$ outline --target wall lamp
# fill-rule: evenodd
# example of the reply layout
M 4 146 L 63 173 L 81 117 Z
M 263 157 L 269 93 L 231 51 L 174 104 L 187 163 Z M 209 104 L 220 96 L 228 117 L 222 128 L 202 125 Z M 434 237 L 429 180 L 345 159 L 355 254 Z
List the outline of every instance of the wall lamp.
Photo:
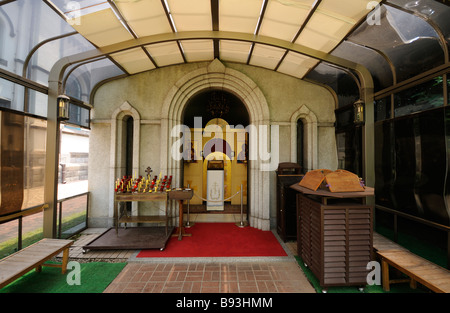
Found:
M 365 121 L 364 116 L 364 102 L 360 99 L 353 104 L 354 110 L 354 123 L 359 125 L 360 124 L 364 124 Z
M 69 108 L 70 98 L 67 96 L 65 95 L 61 95 L 57 97 L 58 113 L 58 120 L 68 120 L 69 118 Z

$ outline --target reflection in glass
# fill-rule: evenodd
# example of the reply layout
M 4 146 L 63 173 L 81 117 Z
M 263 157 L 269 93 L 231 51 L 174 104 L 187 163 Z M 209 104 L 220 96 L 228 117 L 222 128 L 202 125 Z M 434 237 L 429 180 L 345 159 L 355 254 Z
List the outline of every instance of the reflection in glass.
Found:
M 0 216 L 2 210 L 8 210 L 19 211 L 43 204 L 44 202 L 44 185 L 47 121 L 37 118 L 25 116 L 21 114 L 10 112 L 0 111 L 0 115 L 2 122 L 0 133 L 2 140 L 0 159 L 2 167 L 0 198 L 1 207 L 0 210 Z
M 384 121 L 386 122 L 375 123 L 374 135 L 375 153 L 374 157 L 375 165 L 375 188 L 376 192 L 375 194 L 376 204 L 390 208 L 395 208 L 395 202 L 393 190 L 395 175 L 395 148 L 394 139 L 395 141 L 394 124 L 390 121 Z
M 375 112 L 375 121 L 379 121 L 391 118 L 391 97 L 390 95 L 388 96 L 383 98 L 375 101 L 375 108 L 374 106 Z
M 448 191 L 446 186 L 448 182 L 447 150 L 446 143 L 450 120 L 448 107 L 440 108 L 381 122 L 375 124 L 375 175 L 376 203 L 383 206 L 445 225 L 450 225 L 450 213 L 447 208 Z
M 48 86 L 48 75 L 53 65 L 60 59 L 66 56 L 75 54 L 94 49 L 94 46 L 91 44 L 79 34 L 73 35 L 49 42 L 41 46 L 32 56 L 28 69 L 27 78 L 46 86 Z
M 415 13 L 425 17 L 429 19 L 435 23 L 443 34 L 446 40 L 447 45 L 449 45 L 450 37 L 450 10 L 449 6 L 438 1 L 430 0 L 388 0 L 387 2 L 397 5 L 407 10 Z
M 89 103 L 90 101 L 90 95 L 92 90 L 96 84 L 106 79 L 124 74 L 124 72 L 108 59 L 104 58 L 79 66 L 72 71 L 66 82 L 66 94 L 79 100 Z
M 69 110 L 69 119 L 67 122 L 68 124 L 72 124 L 88 128 L 90 127 L 90 110 L 86 108 L 77 105 L 73 103 L 70 103 Z
M 25 124 L 24 131 L 25 135 L 24 164 L 24 198 L 22 206 L 22 209 L 33 207 L 44 203 L 44 185 L 45 167 L 46 147 L 47 125 L 47 121 L 36 118 L 29 117 L 25 117 Z
M 25 60 L 31 49 L 44 40 L 72 32 L 75 30 L 66 22 L 43 1 L 16 0 L 0 6 L 0 68 L 16 74 L 22 76 L 23 66 Z
M 61 125 L 60 158 L 59 162 L 58 193 L 58 200 L 70 197 L 87 192 L 88 167 L 89 151 L 89 140 L 90 130 L 75 127 L 68 125 Z
M 47 117 L 48 101 L 48 95 L 29 89 L 27 90 L 28 96 L 28 113 L 30 113 L 38 116 Z
M 444 63 L 444 55 L 438 35 L 435 31 L 427 22 L 416 16 L 394 8 L 389 6 L 382 5 L 380 8 L 381 12 L 381 16 L 380 25 L 370 25 L 367 23 L 362 23 L 349 37 L 349 41 L 377 49 L 386 54 L 395 67 L 397 76 L 397 83 L 436 67 Z
M 1 78 L 0 79 L 0 107 L 14 110 L 19 111 L 24 111 L 24 96 L 25 88 L 22 86 L 6 80 Z
M 383 89 L 392 86 L 393 82 L 393 74 L 389 65 L 385 59 L 378 53 L 374 50 L 368 48 L 348 41 L 343 41 L 331 54 L 348 60 L 351 55 L 351 60 L 366 67 L 371 73 L 373 77 L 375 92 Z
M 335 67 L 329 65 L 323 62 L 322 62 L 317 66 L 312 71 L 307 74 L 306 78 L 330 86 L 336 93 L 338 97 L 338 101 L 339 107 L 343 107 L 347 105 L 352 104 L 360 98 L 359 89 L 353 77 L 346 72 L 342 70 Z
M 412 113 L 438 107 L 443 105 L 443 84 L 442 75 L 424 83 L 413 87 L 395 94 L 394 101 L 394 113 L 395 117 L 403 116 Z

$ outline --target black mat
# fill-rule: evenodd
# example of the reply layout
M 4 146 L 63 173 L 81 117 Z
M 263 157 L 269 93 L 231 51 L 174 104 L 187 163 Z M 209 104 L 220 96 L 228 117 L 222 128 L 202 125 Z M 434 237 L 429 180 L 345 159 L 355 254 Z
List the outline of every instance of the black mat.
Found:
M 127 249 L 131 250 L 148 249 L 158 249 L 163 250 L 171 236 L 171 235 L 175 227 L 169 227 L 166 233 L 166 227 L 129 227 L 127 228 L 119 228 L 117 234 L 115 228 L 111 228 L 109 229 L 87 245 L 83 246 L 83 250 L 94 250 Z

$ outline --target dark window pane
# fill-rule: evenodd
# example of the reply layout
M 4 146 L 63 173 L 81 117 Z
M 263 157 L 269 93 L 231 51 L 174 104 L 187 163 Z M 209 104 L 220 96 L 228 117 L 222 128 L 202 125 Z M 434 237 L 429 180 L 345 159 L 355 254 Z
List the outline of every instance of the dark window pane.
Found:
M 359 99 L 360 95 L 358 86 L 355 81 L 353 77 L 348 73 L 343 70 L 339 69 L 335 67 L 322 62 L 312 71 L 305 77 L 312 80 L 329 86 L 336 92 L 338 99 L 338 106 L 343 107 L 347 105 L 352 104 Z
M 427 82 L 395 94 L 394 100 L 394 113 L 395 117 L 403 116 L 412 113 L 438 107 L 443 105 L 443 86 L 442 77 L 437 77 Z
M 379 121 L 391 118 L 391 95 L 386 97 L 375 101 L 375 121 Z
M 331 54 L 345 59 L 349 59 L 366 67 L 371 73 L 373 77 L 375 92 L 391 86 L 393 85 L 393 73 L 386 59 L 380 54 L 374 50 L 368 48 L 348 41 L 343 41 Z

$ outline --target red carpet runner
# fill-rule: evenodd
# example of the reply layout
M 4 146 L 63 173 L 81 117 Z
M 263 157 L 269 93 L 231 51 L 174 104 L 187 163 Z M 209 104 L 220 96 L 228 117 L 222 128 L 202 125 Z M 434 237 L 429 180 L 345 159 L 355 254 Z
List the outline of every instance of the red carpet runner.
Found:
M 233 223 L 196 223 L 193 227 L 186 229 L 186 233 L 192 233 L 192 237 L 184 237 L 180 242 L 177 237 L 172 237 L 169 241 L 164 251 L 156 250 L 142 250 L 137 256 L 138 258 L 153 257 L 239 257 L 288 256 L 274 235 L 271 231 L 263 231 L 250 227 L 240 228 Z

